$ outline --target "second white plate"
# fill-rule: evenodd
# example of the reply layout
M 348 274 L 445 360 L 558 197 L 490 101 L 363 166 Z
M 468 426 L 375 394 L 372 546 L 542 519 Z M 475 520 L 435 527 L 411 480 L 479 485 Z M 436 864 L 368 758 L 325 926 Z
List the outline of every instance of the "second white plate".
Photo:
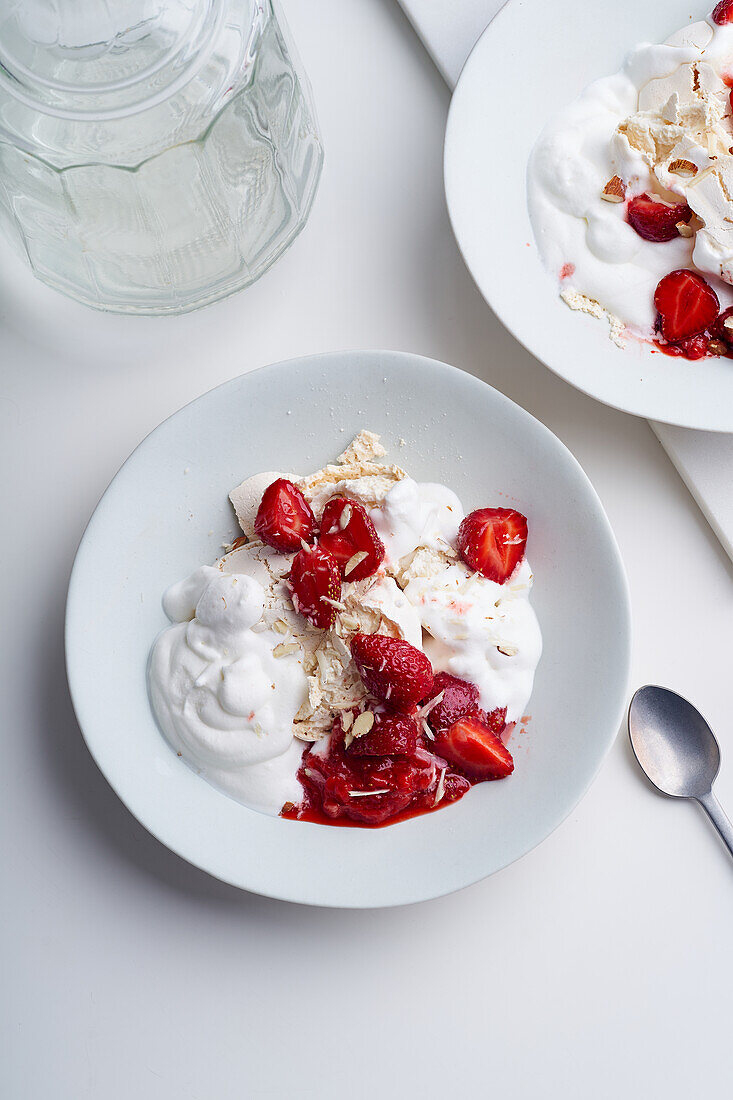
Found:
M 533 145 L 548 119 L 594 79 L 616 72 L 629 50 L 640 41 L 660 42 L 692 20 L 704 18 L 712 6 L 703 5 L 692 14 L 688 0 L 668 0 L 663 4 L 642 5 L 636 0 L 616 0 L 606 7 L 574 0 L 511 0 L 489 25 L 467 61 L 452 100 L 445 141 L 445 185 L 450 216 L 459 246 L 481 292 L 511 333 L 553 371 L 584 392 L 611 406 L 659 421 L 713 431 L 733 431 L 733 363 L 725 358 L 690 362 L 651 352 L 644 346 L 632 344 L 622 352 L 608 340 L 606 325 L 569 310 L 558 296 L 556 283 L 541 264 L 529 219 L 526 196 L 526 166 Z

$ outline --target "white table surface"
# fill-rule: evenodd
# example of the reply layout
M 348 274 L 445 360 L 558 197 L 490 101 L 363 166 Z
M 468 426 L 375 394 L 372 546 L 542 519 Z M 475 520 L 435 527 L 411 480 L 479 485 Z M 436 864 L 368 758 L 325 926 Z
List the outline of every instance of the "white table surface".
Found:
M 460 261 L 445 214 L 440 159 L 449 92 L 393 0 L 318 0 L 286 0 L 291 25 L 314 85 L 327 149 L 323 181 L 310 224 L 286 258 L 254 288 L 206 311 L 171 321 L 100 316 L 47 291 L 5 258 L 0 266 L 0 431 L 3 534 L 2 784 L 2 1046 L 0 1093 L 9 1100 L 248 1100 L 252 1098 L 466 1096 L 600 1098 L 704 1095 L 729 1092 L 733 973 L 733 865 L 696 807 L 654 796 L 636 769 L 623 734 L 586 799 L 551 838 L 513 867 L 458 895 L 411 908 L 363 913 L 304 909 L 243 894 L 186 865 L 147 835 L 112 794 L 84 748 L 68 699 L 61 646 L 65 590 L 76 544 L 98 497 L 130 449 L 167 414 L 220 381 L 270 361 L 322 350 L 368 346 L 407 349 L 449 361 L 491 382 L 550 426 L 580 459 L 605 504 L 628 567 L 635 617 L 633 683 L 667 683 L 697 703 L 720 734 L 724 757 L 717 793 L 733 812 L 733 722 L 731 718 L 732 566 L 645 422 L 595 404 L 549 373 L 511 339 L 484 304 Z

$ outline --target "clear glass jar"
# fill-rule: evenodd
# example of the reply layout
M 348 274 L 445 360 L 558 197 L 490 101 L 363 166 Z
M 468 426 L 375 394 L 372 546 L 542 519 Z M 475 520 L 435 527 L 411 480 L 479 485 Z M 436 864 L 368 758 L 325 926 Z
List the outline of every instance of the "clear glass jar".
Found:
M 284 252 L 306 222 L 319 179 L 323 155 L 308 82 L 269 0 L 0 0 L 0 222 L 40 280 L 96 308 L 128 313 L 176 313 L 200 307 L 252 283 Z

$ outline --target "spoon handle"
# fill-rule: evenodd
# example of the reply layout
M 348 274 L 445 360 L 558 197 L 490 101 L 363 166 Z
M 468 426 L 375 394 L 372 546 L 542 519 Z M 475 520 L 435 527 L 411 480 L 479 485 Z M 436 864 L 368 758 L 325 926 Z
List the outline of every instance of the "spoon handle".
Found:
M 711 789 L 707 794 L 701 796 L 697 799 L 706 812 L 729 851 L 733 857 L 733 825 Z

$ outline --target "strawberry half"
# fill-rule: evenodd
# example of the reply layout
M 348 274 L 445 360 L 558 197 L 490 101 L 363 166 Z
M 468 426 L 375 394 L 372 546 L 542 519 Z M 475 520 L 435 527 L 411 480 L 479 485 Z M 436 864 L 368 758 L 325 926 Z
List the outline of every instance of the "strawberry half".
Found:
M 332 554 L 339 564 L 342 577 L 350 582 L 365 579 L 376 572 L 385 555 L 385 549 L 365 508 L 360 502 L 346 497 L 332 497 L 325 506 L 320 525 L 320 544 Z
M 287 479 L 278 479 L 265 490 L 255 519 L 254 528 L 257 535 L 266 543 L 279 551 L 286 553 L 299 549 L 303 541 L 310 542 L 316 530 L 316 522 L 312 510 L 299 488 Z
M 719 25 L 723 25 L 728 23 L 733 22 L 733 0 L 721 0 L 714 9 L 711 17 L 714 22 Z
M 719 301 L 715 293 L 702 276 L 688 270 L 676 270 L 664 277 L 657 286 L 654 297 L 654 302 L 660 316 L 662 334 L 667 341 L 676 342 L 701 333 L 717 320 L 719 309 Z
M 693 211 L 686 203 L 670 205 L 645 193 L 630 199 L 627 209 L 627 218 L 629 223 L 639 236 L 646 240 L 654 242 L 667 242 L 679 236 L 677 225 L 681 221 L 687 223 L 691 220 Z
M 371 730 L 366 734 L 353 740 L 349 746 L 348 753 L 358 756 L 410 755 L 417 747 L 418 729 L 416 720 L 411 716 L 387 712 L 375 715 L 375 722 Z
M 341 593 L 341 584 L 338 566 L 333 556 L 318 545 L 301 550 L 294 558 L 288 578 L 288 583 L 293 595 L 293 603 L 296 611 L 304 616 L 314 626 L 325 629 L 333 627 L 336 617 L 336 609 L 330 601 L 338 601 Z
M 496 734 L 481 719 L 474 715 L 469 715 L 460 719 L 447 729 L 436 734 L 435 751 L 471 778 L 479 780 L 499 779 L 508 776 L 514 770 L 514 763 L 510 752 Z
M 379 634 L 356 634 L 351 641 L 351 652 L 364 682 L 371 693 L 397 710 L 408 709 L 430 694 L 433 684 L 433 671 L 429 660 L 425 654 L 406 641 Z
M 501 584 L 509 578 L 524 555 L 528 531 L 526 518 L 516 510 L 499 508 L 487 508 L 474 511 L 465 517 L 459 528 L 456 546 L 459 554 L 466 564 L 489 579 Z

